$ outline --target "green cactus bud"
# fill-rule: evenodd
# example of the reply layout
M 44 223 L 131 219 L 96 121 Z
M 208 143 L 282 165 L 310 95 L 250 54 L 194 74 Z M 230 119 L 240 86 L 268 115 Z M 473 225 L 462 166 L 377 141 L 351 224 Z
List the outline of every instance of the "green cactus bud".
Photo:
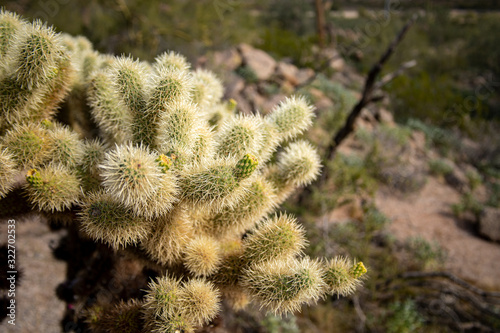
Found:
M 318 176 L 321 166 L 320 158 L 315 148 L 308 142 L 300 140 L 289 145 L 283 153 L 278 156 L 278 165 L 280 172 L 280 181 L 292 184 L 295 186 L 303 186 L 308 184 Z
M 303 97 L 294 97 L 288 98 L 273 109 L 272 113 L 267 116 L 266 118 L 276 129 L 281 139 L 290 139 L 300 134 L 312 124 L 312 119 L 314 115 L 313 111 L 313 107 L 310 106 Z
M 104 308 L 99 309 L 99 313 L 90 318 L 90 326 L 94 332 L 126 333 L 137 333 L 144 332 L 142 329 L 143 325 L 142 312 L 142 304 L 135 300 L 130 300 L 126 302 L 122 300 L 118 304 Z
M 33 185 L 40 186 L 43 184 L 43 183 L 40 172 L 36 169 L 31 169 L 27 172 L 26 177 L 26 179 L 28 183 Z
M 28 198 L 31 204 L 44 211 L 62 211 L 69 208 L 78 201 L 80 194 L 80 184 L 78 178 L 72 172 L 60 165 L 56 164 L 51 164 L 43 169 L 37 170 L 33 169 L 28 172 L 27 177 L 28 184 L 25 187 Z
M 188 243 L 184 251 L 184 264 L 190 273 L 196 277 L 207 276 L 214 272 L 219 266 L 221 259 L 218 243 L 215 239 L 207 236 L 198 236 Z
M 242 284 L 249 292 L 252 298 L 260 302 L 260 304 L 268 310 L 280 315 L 299 310 L 301 305 L 305 303 L 314 302 L 321 296 L 324 285 L 322 278 L 322 271 L 319 263 L 306 258 L 301 260 L 272 260 L 253 265 L 245 271 Z
M 245 256 L 252 262 L 257 262 L 280 258 L 290 258 L 300 253 L 307 243 L 304 229 L 298 224 L 296 219 L 285 214 L 280 214 L 266 220 L 259 224 L 248 237 L 244 240 Z
M 192 153 L 192 149 L 196 143 L 198 128 L 201 121 L 196 105 L 183 101 L 170 104 L 160 116 L 158 135 L 158 150 L 165 152 L 173 152 L 182 160 L 188 159 Z
M 220 293 L 211 282 L 201 279 L 191 279 L 184 282 L 179 293 L 179 309 L 183 318 L 187 318 L 196 325 L 202 325 L 207 323 L 214 318 L 220 310 Z
M 187 61 L 185 57 L 173 51 L 165 52 L 160 55 L 161 56 L 156 57 L 154 63 L 154 67 L 156 71 L 161 71 L 161 68 L 164 68 L 168 70 L 172 70 L 189 71 L 191 65 Z
M 262 120 L 260 116 L 238 116 L 236 117 L 232 117 L 222 124 L 221 128 L 219 131 L 217 141 L 217 152 L 222 156 L 241 156 L 248 153 L 255 154 L 257 153 L 262 144 L 262 135 L 261 128 Z
M 10 153 L 9 153 L 7 149 L 2 149 L 4 150 L 0 150 L 0 198 L 4 198 L 11 190 L 13 188 L 14 178 L 18 172 L 15 161 L 14 160 L 14 156 Z
M 159 189 L 163 174 L 158 165 L 155 156 L 142 146 L 133 146 L 128 144 L 117 146 L 114 149 L 106 153 L 103 163 L 99 166 L 101 173 L 100 174 L 103 180 L 102 184 L 110 193 L 127 207 L 135 207 L 138 211 L 143 207 L 147 207 L 148 200 L 150 200 Z
M 362 262 L 359 262 L 357 263 L 351 267 L 350 274 L 353 278 L 358 279 L 362 276 L 367 273 L 367 269 L 366 268 Z
M 360 263 L 353 265 L 352 261 L 345 257 L 338 256 L 331 260 L 323 262 L 324 270 L 323 278 L 326 284 L 326 292 L 332 295 L 337 294 L 337 296 L 347 296 L 355 292 L 358 287 L 363 283 L 360 278 L 366 271 L 362 263 Z
M 224 91 L 222 84 L 218 78 L 211 72 L 206 70 L 201 69 L 197 69 L 193 74 L 193 84 L 192 97 L 193 103 L 197 104 L 202 108 L 208 107 L 214 105 L 219 102 L 223 95 Z
M 131 244 L 135 244 L 147 237 L 153 224 L 142 218 L 137 216 L 129 209 L 122 204 L 118 203 L 111 194 L 100 191 L 101 192 L 87 194 L 86 198 L 82 204 L 82 208 L 79 217 L 83 229 L 92 239 L 106 243 L 114 249 L 119 249 Z
M 52 162 L 59 163 L 67 167 L 75 167 L 80 161 L 83 155 L 83 146 L 76 133 L 63 126 L 55 124 L 57 125 L 53 125 L 53 129 L 48 131 L 50 139 L 52 143 L 52 150 L 49 157 L 52 161 Z
M 132 130 L 133 116 L 129 108 L 126 107 L 125 102 L 121 99 L 110 75 L 105 71 L 102 70 L 94 73 L 88 87 L 88 100 L 91 107 L 91 113 L 93 118 L 102 132 L 103 137 L 111 143 L 116 143 L 120 144 L 131 140 L 133 135 Z
M 163 173 L 167 173 L 171 168 L 176 158 L 176 156 L 174 155 L 169 156 L 162 154 L 160 154 L 156 161 L 160 167 L 163 172 Z
M 258 163 L 257 159 L 254 155 L 250 154 L 246 154 L 243 158 L 238 161 L 235 167 L 235 176 L 238 180 L 248 178 L 256 169 L 258 165 Z
M 182 253 L 193 234 L 192 225 L 190 221 L 185 208 L 178 205 L 167 215 L 158 218 L 154 220 L 154 226 L 151 235 L 140 244 L 150 258 L 161 265 L 171 265 L 180 262 L 182 257 Z
M 16 126 L 7 132 L 3 139 L 3 144 L 13 156 L 14 160 L 19 167 L 24 168 L 37 167 L 47 160 L 52 150 L 52 146 L 49 134 L 42 126 L 30 123 L 30 124 Z

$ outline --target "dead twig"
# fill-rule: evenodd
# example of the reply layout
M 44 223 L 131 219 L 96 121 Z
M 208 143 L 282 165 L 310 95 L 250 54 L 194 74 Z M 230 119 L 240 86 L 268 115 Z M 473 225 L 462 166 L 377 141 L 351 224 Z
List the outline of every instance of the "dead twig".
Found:
M 376 84 L 376 79 L 385 64 L 394 52 L 396 48 L 403 39 L 406 34 L 415 21 L 415 16 L 405 24 L 405 25 L 376 64 L 371 69 L 368 74 L 364 87 L 361 99 L 358 102 L 353 108 L 348 117 L 344 125 L 336 134 L 327 149 L 326 154 L 326 158 L 330 161 L 333 157 L 337 148 L 346 138 L 350 133 L 354 131 L 354 124 L 364 107 L 369 103 Z M 325 169 L 323 174 L 325 179 L 327 175 L 327 169 Z

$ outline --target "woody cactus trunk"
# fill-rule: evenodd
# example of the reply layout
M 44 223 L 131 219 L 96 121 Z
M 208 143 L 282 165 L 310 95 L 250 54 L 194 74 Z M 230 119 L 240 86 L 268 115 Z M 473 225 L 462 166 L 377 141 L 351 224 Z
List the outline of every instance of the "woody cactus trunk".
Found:
M 57 294 L 68 302 L 67 321 L 93 332 L 192 332 L 213 320 L 220 312 L 222 300 L 236 309 L 242 309 L 250 302 L 277 314 L 293 312 L 328 295 L 348 295 L 355 291 L 366 271 L 363 264 L 343 257 L 328 259 L 311 259 L 301 254 L 307 242 L 303 228 L 292 215 L 273 212 L 292 192 L 314 180 L 320 172 L 320 159 L 314 147 L 305 140 L 296 138 L 312 124 L 313 108 L 301 97 L 292 97 L 281 103 L 268 115 L 239 115 L 234 101 L 222 102 L 223 86 L 209 70 L 191 70 L 185 58 L 173 52 L 163 53 L 151 64 L 124 56 L 116 57 L 97 53 L 85 38 L 59 34 L 40 22 L 28 23 L 13 13 L 2 11 L 0 15 L 0 197 L 0 208 L 4 217 L 27 210 L 37 211 L 53 224 L 63 224 L 71 237 L 65 246 L 80 249 L 72 254 L 64 253 L 64 246 L 58 253 L 69 261 L 71 279 L 60 285 Z M 26 181 L 20 185 L 14 181 L 19 173 L 24 173 Z

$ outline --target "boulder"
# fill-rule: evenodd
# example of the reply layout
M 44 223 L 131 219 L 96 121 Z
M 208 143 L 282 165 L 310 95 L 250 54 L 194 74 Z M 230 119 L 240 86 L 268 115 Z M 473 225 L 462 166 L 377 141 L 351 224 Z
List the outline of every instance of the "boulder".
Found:
M 315 71 L 310 68 L 306 68 L 302 69 L 299 69 L 296 74 L 297 84 L 300 85 L 301 85 L 312 79 L 315 75 Z
M 213 65 L 217 68 L 223 68 L 227 70 L 232 71 L 239 67 L 242 63 L 242 58 L 236 49 L 230 49 L 222 51 L 213 53 Z
M 244 89 L 245 85 L 245 83 L 244 79 L 237 75 L 233 73 L 230 73 L 226 79 L 225 85 L 225 92 L 224 96 L 226 99 L 233 98 L 237 95 Z
M 261 50 L 256 49 L 247 44 L 240 44 L 238 48 L 244 63 L 251 69 L 254 71 L 256 75 L 259 80 L 265 80 L 269 79 L 274 72 L 276 67 L 276 62 L 270 55 L 265 52 Z
M 480 217 L 479 224 L 479 230 L 480 234 L 494 241 L 500 241 L 500 209 L 491 207 L 486 207 L 483 212 L 482 216 Z
M 277 65 L 276 71 L 276 75 L 284 79 L 294 86 L 299 84 L 298 83 L 297 74 L 299 71 L 297 67 L 292 64 L 287 63 L 283 62 L 279 62 Z

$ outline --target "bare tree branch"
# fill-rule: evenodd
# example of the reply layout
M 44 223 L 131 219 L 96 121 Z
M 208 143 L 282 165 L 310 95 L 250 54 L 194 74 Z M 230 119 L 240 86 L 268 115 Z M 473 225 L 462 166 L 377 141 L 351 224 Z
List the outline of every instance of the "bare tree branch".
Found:
M 391 56 L 408 31 L 415 21 L 415 16 L 405 24 L 405 25 L 376 64 L 371 69 L 368 74 L 364 87 L 361 99 L 358 102 L 354 107 L 348 117 L 344 125 L 337 133 L 328 147 L 327 150 L 326 156 L 328 160 L 332 159 L 335 153 L 337 148 L 354 129 L 355 122 L 364 107 L 369 103 L 372 93 L 374 90 L 376 79 L 385 64 Z
M 416 60 L 412 60 L 402 64 L 397 70 L 391 73 L 384 75 L 374 86 L 374 90 L 377 90 L 381 88 L 402 74 L 407 70 L 417 65 L 417 61 Z

